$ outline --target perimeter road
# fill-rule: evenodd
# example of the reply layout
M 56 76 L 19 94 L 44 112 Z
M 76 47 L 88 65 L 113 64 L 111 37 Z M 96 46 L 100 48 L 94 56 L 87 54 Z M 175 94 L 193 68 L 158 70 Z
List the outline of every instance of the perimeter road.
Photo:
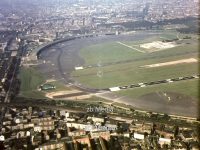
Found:
M 121 42 L 116 42 L 119 44 L 129 48 L 140 52 L 145 53 L 145 52 L 138 49 L 134 48 L 131 46 L 125 44 Z

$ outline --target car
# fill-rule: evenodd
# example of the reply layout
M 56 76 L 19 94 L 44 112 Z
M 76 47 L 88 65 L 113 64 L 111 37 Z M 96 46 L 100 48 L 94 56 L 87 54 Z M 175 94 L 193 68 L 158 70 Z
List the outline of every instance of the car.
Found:
M 179 80 L 183 80 L 183 77 L 179 77 Z
M 200 77 L 197 75 L 192 76 L 196 79 L 198 79 Z
M 127 86 L 121 86 L 120 89 L 127 89 L 129 87 Z
M 164 82 L 165 81 L 154 81 L 150 83 L 153 85 L 154 84 L 160 84 Z
M 140 85 L 140 87 L 146 87 L 146 85 Z
M 174 81 L 180 81 L 180 79 L 178 78 L 174 78 L 170 80 Z
M 110 89 L 108 88 L 105 88 L 100 90 L 104 91 L 110 91 Z
M 188 80 L 188 79 L 191 79 L 191 77 L 183 77 L 183 79 L 182 80 Z M 193 77 L 192 78 L 193 78 Z
M 138 83 L 139 86 L 140 84 L 140 86 L 145 84 L 143 83 Z
M 169 83 L 174 82 L 170 79 L 167 79 L 165 80 Z
M 141 86 L 137 84 L 133 84 L 128 87 L 130 88 L 139 87 Z
M 155 83 L 153 82 L 149 82 L 145 83 L 145 85 L 153 85 Z
M 160 83 L 167 83 L 167 81 L 165 80 L 160 80 L 156 82 Z
M 195 77 L 192 76 L 188 76 L 190 77 L 185 77 L 182 79 L 193 79 Z

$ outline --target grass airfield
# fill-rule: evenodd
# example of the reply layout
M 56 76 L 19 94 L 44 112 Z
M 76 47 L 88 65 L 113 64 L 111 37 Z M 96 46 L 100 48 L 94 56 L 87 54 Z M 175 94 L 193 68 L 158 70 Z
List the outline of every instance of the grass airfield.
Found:
M 19 77 L 21 80 L 21 96 L 35 98 L 47 98 L 46 95 L 55 92 L 71 92 L 71 87 L 66 83 L 67 79 L 71 78 L 76 82 L 84 86 L 92 88 L 107 88 L 147 82 L 198 74 L 198 44 L 199 37 L 195 35 L 188 35 L 178 34 L 173 31 L 158 31 L 158 34 L 152 34 L 149 32 L 145 34 L 135 33 L 139 37 L 133 38 L 136 35 L 126 36 L 116 36 L 110 37 L 108 36 L 76 40 L 52 46 L 49 51 L 43 52 L 43 56 L 38 66 L 22 67 L 20 73 Z M 195 116 L 198 96 L 198 79 L 192 79 L 177 82 L 153 85 L 145 87 L 122 90 L 117 92 L 99 93 L 103 95 L 94 94 L 93 97 L 84 99 L 83 101 L 88 102 L 110 101 L 108 103 L 116 103 L 126 105 L 126 104 L 142 110 L 161 112 L 169 114 L 176 114 L 186 116 Z M 50 83 L 56 86 L 56 89 L 48 91 L 39 91 L 38 88 L 43 83 Z M 172 42 L 172 47 L 165 48 L 166 44 L 165 42 L 163 46 L 163 40 L 167 40 L 178 39 L 178 40 Z M 184 62 L 183 60 L 196 60 L 189 63 L 176 63 L 177 61 Z M 82 67 L 82 70 L 75 70 L 75 67 Z M 187 36 L 191 37 L 191 39 L 183 39 Z M 157 67 L 143 67 L 146 66 L 155 66 L 155 63 Z M 155 47 L 152 47 L 152 43 L 156 45 Z M 148 45 L 142 47 L 143 43 Z M 44 59 L 48 63 L 43 63 Z M 66 76 L 66 80 L 62 78 Z M 160 65 L 162 64 L 169 64 L 167 65 Z
M 149 32 L 150 36 L 135 40 L 130 40 L 121 38 L 117 38 L 117 40 L 113 41 L 103 42 L 95 44 L 92 43 L 95 39 L 91 39 L 91 44 L 87 46 L 83 44 L 82 48 L 79 52 L 79 56 L 84 60 L 83 68 L 86 66 L 94 66 L 81 70 L 76 70 L 71 73 L 71 78 L 84 86 L 92 88 L 107 88 L 154 81 L 198 74 L 198 63 L 195 62 L 191 63 L 182 63 L 157 67 L 148 68 L 142 67 L 148 65 L 166 63 L 190 58 L 198 60 L 198 36 L 190 34 L 179 34 L 174 31 L 157 31 L 159 34 L 152 34 Z M 43 64 L 44 69 L 39 70 L 33 67 L 27 68 L 23 67 L 20 72 L 19 76 L 22 81 L 21 90 L 21 95 L 28 97 L 38 98 L 45 97 L 45 94 L 52 91 L 38 91 L 38 87 L 50 80 L 49 76 L 60 74 L 53 59 L 57 62 L 57 57 L 50 57 L 48 61 L 52 61 L 50 64 Z M 193 79 L 195 80 L 181 81 L 177 83 L 164 84 L 146 87 L 119 91 L 117 94 L 123 96 L 128 96 L 132 98 L 137 98 L 145 94 L 161 90 L 162 91 L 167 91 L 178 92 L 198 99 L 198 93 L 197 89 L 198 79 Z M 53 91 L 71 90 L 63 84 L 63 78 L 59 77 L 50 83 L 54 84 L 57 88 Z M 169 44 L 174 44 L 174 47 L 168 48 L 159 48 L 159 42 L 163 42 L 163 40 L 172 40 L 175 39 L 179 39 Z M 158 41 L 157 47 L 144 48 L 140 45 L 153 43 Z M 65 58 L 66 52 L 61 60 L 63 64 L 63 72 L 67 63 L 65 63 Z M 51 72 L 45 75 L 39 71 L 47 69 Z M 67 46 L 70 50 L 75 45 L 67 43 Z M 51 63 L 55 64 L 55 66 L 51 66 Z M 192 38 L 185 39 L 185 37 L 190 37 Z M 76 43 L 76 41 L 72 41 L 72 43 Z M 55 54 L 52 51 L 52 56 Z M 45 52 L 48 56 L 48 52 Z M 69 60 L 71 57 L 67 57 Z
M 146 68 L 142 67 L 142 66 L 160 63 L 163 63 L 193 58 L 194 59 L 199 60 L 198 55 L 198 37 L 195 35 L 191 35 L 181 34 L 174 32 L 161 32 L 159 35 L 155 36 L 153 34 L 151 38 L 144 38 L 143 40 L 133 41 L 118 41 L 99 44 L 89 46 L 84 48 L 80 50 L 80 55 L 85 61 L 84 66 L 91 66 L 95 65 L 97 66 L 81 70 L 77 70 L 72 73 L 72 77 L 77 81 L 83 85 L 92 88 L 107 88 L 111 87 L 128 85 L 137 83 L 154 81 L 173 78 L 198 74 L 198 62 L 188 63 L 183 63 L 171 65 L 162 66 L 154 68 Z M 158 90 L 164 91 L 179 92 L 198 99 L 198 94 L 197 87 L 198 79 L 192 80 L 175 83 L 165 84 L 147 87 L 142 89 L 138 89 L 124 90 L 117 92 L 121 95 L 127 95 L 134 98 L 142 96 L 144 94 L 151 92 L 160 91 Z M 155 42 L 161 43 L 161 47 L 159 50 L 159 43 L 156 47 L 145 48 L 141 46 L 144 44 L 151 44 Z M 165 45 L 169 42 L 163 42 L 163 40 L 172 40 L 177 39 L 169 43 L 174 46 L 168 48 L 166 47 L 163 48 L 162 41 Z M 187 36 L 192 38 L 186 39 Z M 110 63 L 110 65 L 106 65 Z

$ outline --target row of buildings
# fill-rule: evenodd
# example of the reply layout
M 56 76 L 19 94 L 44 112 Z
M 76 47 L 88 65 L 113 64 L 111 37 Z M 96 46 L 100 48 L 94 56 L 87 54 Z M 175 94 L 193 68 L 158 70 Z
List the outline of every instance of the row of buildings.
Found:
M 102 28 L 102 25 L 114 25 L 123 23 L 140 21 L 157 22 L 165 20 L 171 20 L 179 18 L 194 17 L 198 17 L 199 14 L 198 9 L 198 1 L 194 0 L 186 1 L 188 0 L 173 0 L 166 2 L 163 0 L 159 1 L 155 0 L 134 1 L 126 0 L 121 1 L 107 1 L 103 3 L 99 1 L 78 1 L 71 3 L 65 1 L 39 2 L 34 1 L 32 7 L 26 7 L 29 3 L 12 4 L 12 7 L 4 8 L 0 11 L 0 15 L 1 19 L 0 24 L 0 30 L 15 30 L 26 34 L 33 37 L 37 36 L 37 40 L 51 40 L 59 37 L 68 36 L 75 34 L 81 34 L 97 32 L 110 32 L 114 30 L 111 28 Z M 18 8 L 23 8 L 19 12 Z
M 103 114 L 95 115 L 91 113 L 80 112 L 74 113 L 68 112 L 67 110 L 43 109 L 36 107 L 13 107 L 15 106 L 7 108 L 0 132 L 0 140 L 1 146 L 7 149 L 17 148 L 18 149 L 55 150 L 53 149 L 72 150 L 113 150 L 140 149 L 185 149 L 189 148 L 193 150 L 197 150 L 199 145 L 196 133 L 192 128 L 188 128 L 181 126 L 174 126 L 160 123 L 159 125 L 152 122 L 142 121 L 132 118 L 131 122 L 125 119 L 120 118 L 116 119 L 111 116 Z
M 0 100 L 3 101 L 6 96 L 6 94 L 10 89 L 11 80 L 16 77 L 14 74 L 14 70 L 17 70 L 18 67 L 15 66 L 17 62 L 18 51 L 19 49 L 19 44 L 20 40 L 17 38 L 16 37 L 16 33 L 14 32 L 2 32 L 4 33 L 0 33 L 1 38 L 0 39 Z

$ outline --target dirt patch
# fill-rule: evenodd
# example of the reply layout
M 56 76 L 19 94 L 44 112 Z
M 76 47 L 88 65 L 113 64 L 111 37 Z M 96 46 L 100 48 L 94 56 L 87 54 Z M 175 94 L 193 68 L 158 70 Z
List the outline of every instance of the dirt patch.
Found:
M 77 90 L 72 90 L 70 91 L 61 91 L 48 93 L 47 92 L 46 97 L 54 99 L 62 99 L 66 98 L 72 100 L 77 100 L 90 98 L 92 95 L 85 92 L 84 92 Z
M 166 66 L 174 65 L 186 63 L 197 63 L 198 61 L 198 60 L 194 58 L 191 58 L 187 59 L 183 59 L 175 61 L 166 62 L 164 63 L 160 63 L 148 65 L 142 66 L 140 67 L 148 68 L 152 68 Z
M 66 99 L 75 100 L 82 100 L 91 98 L 93 95 L 91 94 L 87 94 L 85 95 L 81 95 L 77 96 L 69 97 Z
M 167 42 L 156 41 L 149 43 L 141 44 L 140 47 L 145 49 L 149 51 L 147 52 L 153 52 L 167 49 L 172 48 L 178 46 L 173 42 Z
M 164 113 L 171 115 L 176 115 L 188 117 L 197 117 L 198 115 L 198 99 L 182 94 L 176 92 L 158 91 L 156 92 L 152 92 L 148 94 L 146 94 L 140 97 L 135 99 L 125 96 L 116 95 L 116 93 L 110 92 L 105 93 L 97 95 L 96 96 L 106 99 L 108 99 L 118 103 L 120 103 L 133 106 L 136 109 L 155 112 Z
M 165 113 L 170 114 L 175 114 L 187 116 L 197 116 L 198 105 L 197 100 L 191 97 L 186 95 L 173 92 L 164 92 L 158 91 L 160 92 L 150 93 L 140 97 L 139 100 L 140 98 L 141 103 L 145 104 L 146 107 L 148 107 L 148 109 L 156 110 L 156 111 Z
M 52 98 L 56 96 L 67 95 L 76 94 L 74 93 L 78 93 L 81 91 L 76 90 L 72 90 L 70 91 L 63 91 L 51 92 L 46 94 L 46 97 Z
M 55 82 L 57 80 L 53 79 L 48 79 L 47 78 L 46 83 Z

